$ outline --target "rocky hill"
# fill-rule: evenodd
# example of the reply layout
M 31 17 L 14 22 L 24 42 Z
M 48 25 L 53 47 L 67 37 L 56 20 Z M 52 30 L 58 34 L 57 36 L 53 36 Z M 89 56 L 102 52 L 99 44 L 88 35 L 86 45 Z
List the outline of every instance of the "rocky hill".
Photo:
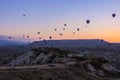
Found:
M 120 78 L 120 59 L 119 48 L 119 44 L 115 44 L 111 43 L 101 40 L 66 40 L 61 41 L 57 40 L 58 41 L 45 41 L 47 42 L 42 41 L 38 42 L 34 42 L 30 44 L 22 46 L 23 47 L 21 50 L 24 48 L 26 49 L 24 52 L 24 50 L 18 53 L 20 55 L 16 55 L 16 54 L 10 58 L 11 57 L 6 57 L 6 61 L 4 63 L 5 67 L 0 67 L 0 80 L 4 77 L 4 78 L 3 80 L 8 80 L 8 78 L 12 80 L 57 80 L 89 80 L 87 79 L 94 80 L 119 80 Z M 15 76 L 11 76 L 9 75 L 14 75 L 12 74 L 16 74 Z M 29 77 L 26 77 L 26 75 L 29 75 Z M 10 50 L 14 50 L 9 48 Z M 7 70 L 7 74 L 5 73 Z M 7 77 L 4 76 L 9 76 Z
M 116 66 L 120 66 L 112 64 L 112 62 L 111 57 L 110 57 L 112 53 L 106 53 L 104 55 L 102 54 L 98 54 L 87 51 L 81 52 L 74 52 L 63 50 L 57 48 L 53 48 L 46 47 L 42 48 L 36 48 L 29 51 L 22 55 L 17 57 L 9 62 L 7 65 L 12 66 L 23 66 L 39 65 L 50 64 L 47 66 L 53 67 L 53 68 L 57 68 L 58 71 L 60 69 L 55 65 L 53 64 L 61 64 L 67 66 L 64 68 L 63 66 L 63 70 L 69 72 L 63 75 L 69 75 L 70 72 L 73 76 L 79 75 L 80 78 L 81 76 L 81 79 L 85 80 L 89 79 L 94 80 L 112 80 L 119 79 L 120 77 L 120 69 Z M 52 77 L 52 80 L 58 80 L 54 78 L 61 75 L 59 74 L 57 75 Z M 78 80 L 73 77 L 69 80 Z M 48 71 L 50 74 L 49 70 L 49 67 L 48 67 Z M 74 71 L 75 73 L 77 75 L 74 75 Z M 64 79 L 60 79 L 60 80 L 64 80 Z M 32 68 L 34 66 L 30 67 Z M 60 71 L 59 71 L 60 73 L 62 72 Z M 48 76 L 47 73 L 46 76 Z M 41 77 L 44 78 L 46 77 Z M 66 80 L 67 80 L 69 79 L 65 79 Z M 109 54 L 109 56 L 107 55 Z M 54 74 L 53 72 L 52 74 Z M 117 65 L 117 62 L 116 63 Z
M 110 45 L 110 43 L 101 39 L 82 39 L 78 40 L 50 40 L 36 41 L 29 45 L 33 45 L 35 47 L 60 47 L 65 48 L 65 47 L 69 48 L 74 47 L 74 48 L 83 47 L 91 47 L 89 48 L 94 47 L 92 48 L 97 47 L 105 47 Z

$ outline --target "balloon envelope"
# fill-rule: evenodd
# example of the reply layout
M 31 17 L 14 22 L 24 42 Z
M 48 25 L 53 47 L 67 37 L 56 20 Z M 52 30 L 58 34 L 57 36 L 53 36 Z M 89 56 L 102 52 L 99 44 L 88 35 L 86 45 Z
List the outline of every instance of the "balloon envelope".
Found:
M 29 36 L 26 37 L 29 38 Z
M 112 15 L 113 19 L 116 15 L 114 12 Z
M 77 32 L 78 31 L 81 29 L 77 28 Z
M 49 39 L 51 40 L 52 38 L 50 35 Z
M 60 37 L 61 36 L 64 34 L 60 33 Z
M 75 34 L 75 32 L 72 33 Z
M 40 32 L 37 33 L 40 34 Z
M 67 26 L 67 24 L 64 24 L 64 26 Z
M 7 37 L 10 39 L 11 39 L 11 37 Z
M 38 38 L 41 39 L 41 37 Z
M 21 16 L 25 17 L 27 15 L 24 14 Z
M 65 28 L 62 29 L 65 30 Z
M 57 29 L 54 30 L 57 31 Z
M 90 22 L 90 20 L 86 20 L 86 23 L 89 24 Z
M 25 37 L 25 35 L 22 36 Z

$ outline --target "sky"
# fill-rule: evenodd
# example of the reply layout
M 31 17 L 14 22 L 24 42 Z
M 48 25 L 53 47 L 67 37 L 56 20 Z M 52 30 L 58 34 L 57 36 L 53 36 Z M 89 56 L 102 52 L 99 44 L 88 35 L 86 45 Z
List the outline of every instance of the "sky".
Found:
M 22 38 L 19 40 L 24 40 L 23 35 L 28 36 L 29 36 L 30 40 L 40 40 L 37 38 L 41 37 L 43 39 L 49 39 L 49 36 L 52 36 L 52 39 L 103 39 L 110 42 L 120 42 L 120 0 L 0 0 L 0 36 L 9 36 L 13 37 L 10 39 L 17 39 Z M 91 20 L 89 24 L 85 23 L 87 19 Z M 116 13 L 116 17 L 114 19 L 112 16 L 113 13 Z M 61 36 L 58 34 L 62 33 L 63 35 Z M 78 28 L 81 30 L 77 31 L 77 29 Z M 67 24 L 67 26 L 64 26 L 64 24 Z M 54 30 L 56 27 L 57 31 Z M 36 34 L 39 32 L 40 32 L 40 34 Z M 75 32 L 74 36 L 73 33 L 73 32 Z M 23 16 L 25 13 L 25 17 Z M 86 25 L 87 27 L 87 28 L 85 27 Z M 65 30 L 62 29 L 65 28 Z

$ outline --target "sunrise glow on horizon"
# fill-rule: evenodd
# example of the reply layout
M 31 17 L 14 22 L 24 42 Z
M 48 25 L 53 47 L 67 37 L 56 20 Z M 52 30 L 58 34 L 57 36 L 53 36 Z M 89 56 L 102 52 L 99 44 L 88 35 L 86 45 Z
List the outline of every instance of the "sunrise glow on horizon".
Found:
M 52 39 L 98 39 L 102 39 L 111 42 L 120 42 L 120 0 L 73 0 L 18 0 L 1 0 L 0 3 L 0 36 L 14 36 L 19 38 L 23 36 L 23 35 L 28 36 L 33 40 L 39 40 L 39 36 L 40 37 L 43 39 L 49 39 L 50 36 L 52 36 Z M 91 20 L 89 24 L 85 23 L 87 19 Z M 116 13 L 116 17 L 114 19 L 112 16 L 113 13 Z M 81 30 L 77 31 L 77 29 L 78 28 Z M 60 36 L 60 34 L 61 33 L 64 35 Z M 67 24 L 65 27 L 64 24 Z M 65 30 L 62 29 L 65 28 Z M 40 34 L 37 33 L 40 32 Z M 56 31 L 54 30 L 57 29 Z M 73 33 L 74 31 L 74 35 Z

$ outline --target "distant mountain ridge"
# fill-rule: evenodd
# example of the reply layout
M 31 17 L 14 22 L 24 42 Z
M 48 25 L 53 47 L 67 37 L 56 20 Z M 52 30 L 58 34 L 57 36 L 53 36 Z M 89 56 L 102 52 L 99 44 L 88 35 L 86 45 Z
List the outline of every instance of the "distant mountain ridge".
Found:
M 9 45 L 20 45 L 25 43 L 23 42 L 21 42 L 9 40 L 0 40 L 0 46 Z
M 4 45 L 2 46 L 0 46 L 0 47 L 4 48 L 9 49 L 20 51 L 25 51 L 40 47 L 52 47 L 56 48 L 71 49 L 73 48 L 76 49 L 93 48 L 102 48 L 107 49 L 105 48 L 109 49 L 113 49 L 118 51 L 120 47 L 120 44 L 118 43 L 111 43 L 101 39 L 80 39 L 78 40 L 44 40 L 46 41 L 42 40 L 40 41 L 35 41 L 31 43 L 27 44 L 19 42 L 13 42 L 7 43 L 7 42 L 3 44 L 1 40 L 0 43 L 0 45 Z
M 101 39 L 80 39 L 78 40 L 52 40 L 40 41 L 36 41 L 30 44 L 31 46 L 42 47 L 105 47 L 110 45 L 110 43 Z

